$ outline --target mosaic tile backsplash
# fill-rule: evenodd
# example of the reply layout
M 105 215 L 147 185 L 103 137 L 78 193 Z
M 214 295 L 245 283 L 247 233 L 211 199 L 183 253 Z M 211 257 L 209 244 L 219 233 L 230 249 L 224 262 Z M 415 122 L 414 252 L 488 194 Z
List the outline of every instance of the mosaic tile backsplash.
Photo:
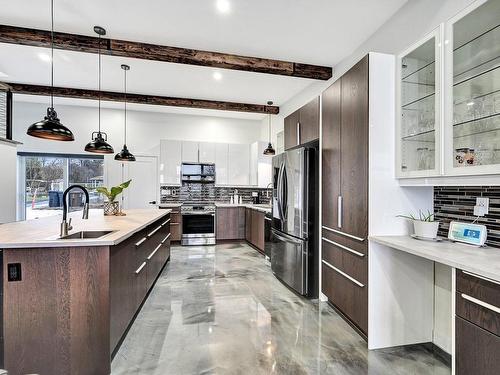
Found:
M 500 247 L 500 187 L 491 187 L 487 186 L 477 187 L 470 187 L 460 186 L 458 187 L 434 187 L 434 206 L 435 218 L 441 222 L 439 230 L 439 235 L 444 237 L 448 236 L 449 222 L 453 220 L 469 222 L 473 222 L 476 218 L 473 213 L 473 209 L 476 202 L 476 197 L 489 197 L 489 214 L 476 220 L 478 224 L 486 225 L 488 229 L 487 245 L 495 247 Z
M 174 203 L 188 201 L 197 201 L 216 202 L 229 203 L 231 197 L 237 189 L 238 195 L 242 196 L 243 203 L 252 203 L 252 192 L 258 192 L 260 195 L 261 204 L 267 204 L 270 202 L 272 191 L 271 189 L 257 188 L 227 187 L 215 186 L 211 184 L 188 183 L 181 186 L 161 186 L 160 191 L 161 203 Z

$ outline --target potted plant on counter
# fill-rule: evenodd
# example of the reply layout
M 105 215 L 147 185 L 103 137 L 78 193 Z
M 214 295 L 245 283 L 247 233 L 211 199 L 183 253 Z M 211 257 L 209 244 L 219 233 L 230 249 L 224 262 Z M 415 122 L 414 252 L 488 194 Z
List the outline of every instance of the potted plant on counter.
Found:
M 407 215 L 399 215 L 397 216 L 413 221 L 414 233 L 415 237 L 430 239 L 436 239 L 438 231 L 439 225 L 439 221 L 434 221 L 434 214 L 427 210 L 427 215 L 420 210 L 417 218 L 413 214 Z
M 104 195 L 108 199 L 104 203 L 104 215 L 110 216 L 113 215 L 118 215 L 120 212 L 119 202 L 115 200 L 117 196 L 123 192 L 123 190 L 129 186 L 131 182 L 131 179 L 117 186 L 111 187 L 108 191 L 108 188 L 104 187 L 99 187 L 95 190 Z

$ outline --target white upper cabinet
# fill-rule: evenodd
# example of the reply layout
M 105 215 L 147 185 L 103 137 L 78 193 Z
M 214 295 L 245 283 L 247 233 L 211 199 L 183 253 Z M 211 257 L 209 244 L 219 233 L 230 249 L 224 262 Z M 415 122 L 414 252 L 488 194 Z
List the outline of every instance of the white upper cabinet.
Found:
M 218 143 L 215 146 L 215 156 L 216 178 L 216 185 L 228 185 L 228 144 Z
M 215 163 L 216 161 L 216 143 L 204 142 L 199 142 L 199 162 L 202 163 Z
M 255 186 L 262 188 L 266 188 L 271 181 L 272 160 L 272 156 L 267 156 L 263 154 L 268 144 L 267 142 L 259 141 L 250 145 L 250 185 Z
M 441 64 L 441 32 L 439 28 L 398 56 L 397 65 L 397 140 L 396 173 L 398 177 L 414 177 L 435 176 L 440 174 L 441 136 L 440 116 L 441 100 L 440 80 Z
M 236 186 L 246 186 L 250 185 L 250 145 L 246 144 L 228 144 L 228 184 Z
M 445 106 L 445 174 L 459 175 L 498 174 L 500 169 L 500 1 L 494 0 L 477 2 L 449 21 L 446 26 L 445 60 L 446 58 L 445 85 L 447 92 Z
M 186 141 L 182 141 L 182 162 L 190 163 L 190 162 L 194 163 L 198 163 L 199 161 L 199 144 L 198 142 Z
M 400 178 L 418 178 L 408 183 L 435 185 L 464 183 L 485 184 L 499 184 L 500 162 L 500 0 L 478 0 L 458 14 L 428 36 L 400 55 L 398 59 L 397 111 L 398 125 L 396 130 L 397 138 L 396 175 Z
M 180 185 L 180 174 L 182 159 L 181 160 L 182 152 L 182 142 L 174 140 L 160 140 L 160 153 L 159 174 L 160 184 L 173 184 Z

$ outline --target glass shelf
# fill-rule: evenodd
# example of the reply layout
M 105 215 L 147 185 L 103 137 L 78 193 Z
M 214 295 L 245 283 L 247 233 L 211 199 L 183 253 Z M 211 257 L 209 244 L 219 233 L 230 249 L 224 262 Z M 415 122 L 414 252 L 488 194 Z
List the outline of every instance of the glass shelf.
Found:
M 424 131 L 417 133 L 408 135 L 401 137 L 402 141 L 422 142 L 429 143 L 435 143 L 435 129 L 432 129 Z
M 416 111 L 429 109 L 429 108 L 434 106 L 435 99 L 434 98 L 435 92 L 431 92 L 433 93 L 427 94 L 424 96 L 402 105 L 401 109 L 406 110 L 418 110 Z
M 409 83 L 413 84 L 426 85 L 435 85 L 435 61 L 433 61 L 411 73 L 407 75 L 402 78 L 402 83 L 405 84 Z M 403 75 L 406 72 L 402 72 Z
M 497 25 L 464 44 L 461 45 L 454 49 L 453 56 L 454 66 L 453 73 L 454 79 L 460 81 L 467 78 L 468 76 L 478 74 L 474 72 L 478 67 L 486 67 L 482 69 L 488 69 L 488 65 L 497 60 L 500 55 L 500 25 Z
M 500 89 L 500 65 L 493 67 L 474 76 L 467 78 L 466 80 L 460 81 L 454 84 L 453 92 L 454 96 L 454 103 L 458 104 L 477 98 L 483 97 L 494 93 Z

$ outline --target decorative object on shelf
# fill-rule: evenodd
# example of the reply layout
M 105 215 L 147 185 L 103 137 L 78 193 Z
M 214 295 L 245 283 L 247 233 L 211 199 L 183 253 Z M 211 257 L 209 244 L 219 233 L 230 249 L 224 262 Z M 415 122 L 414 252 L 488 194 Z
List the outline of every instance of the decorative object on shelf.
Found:
M 51 140 L 66 141 L 74 141 L 73 133 L 61 123 L 54 108 L 53 91 L 52 91 L 50 99 L 50 107 L 47 108 L 47 114 L 44 119 L 33 124 L 27 129 L 27 134 L 34 137 Z M 51 86 L 52 90 L 54 86 L 54 11 L 53 0 L 51 2 Z
M 106 33 L 105 29 L 99 26 L 94 26 L 94 30 L 98 35 L 99 40 L 98 45 L 98 89 L 99 93 L 98 104 L 98 112 L 99 116 L 98 123 L 98 131 L 92 133 L 92 141 L 88 143 L 85 147 L 85 151 L 93 153 L 104 154 L 109 154 L 114 153 L 113 147 L 107 142 L 107 134 L 101 131 L 101 36 L 105 35 Z
M 95 190 L 100 193 L 106 196 L 107 200 L 104 204 L 104 215 L 108 216 L 117 215 L 122 216 L 126 216 L 122 211 L 121 213 L 119 202 L 115 200 L 118 195 L 122 193 L 123 190 L 127 188 L 130 184 L 132 180 L 129 180 L 117 186 L 111 187 L 108 191 L 108 188 L 104 187 L 99 187 Z
M 423 213 L 419 210 L 418 218 L 412 214 L 408 215 L 398 215 L 398 216 L 412 221 L 414 229 L 414 236 L 423 239 L 436 239 L 439 227 L 439 222 L 434 220 L 434 214 L 427 210 L 427 214 Z
M 273 148 L 271 140 L 272 136 L 272 120 L 270 112 L 268 115 L 268 122 L 269 138 L 269 142 L 267 147 L 263 152 L 264 155 L 268 155 L 271 156 L 276 154 L 275 149 Z M 273 101 L 269 101 L 268 100 L 267 105 L 271 106 L 273 105 Z
M 127 71 L 130 70 L 130 66 L 122 63 L 121 67 L 124 71 L 124 144 L 122 149 L 119 153 L 115 155 L 115 160 L 124 162 L 126 161 L 130 162 L 137 161 L 135 157 L 128 149 L 126 144 L 127 136 Z

